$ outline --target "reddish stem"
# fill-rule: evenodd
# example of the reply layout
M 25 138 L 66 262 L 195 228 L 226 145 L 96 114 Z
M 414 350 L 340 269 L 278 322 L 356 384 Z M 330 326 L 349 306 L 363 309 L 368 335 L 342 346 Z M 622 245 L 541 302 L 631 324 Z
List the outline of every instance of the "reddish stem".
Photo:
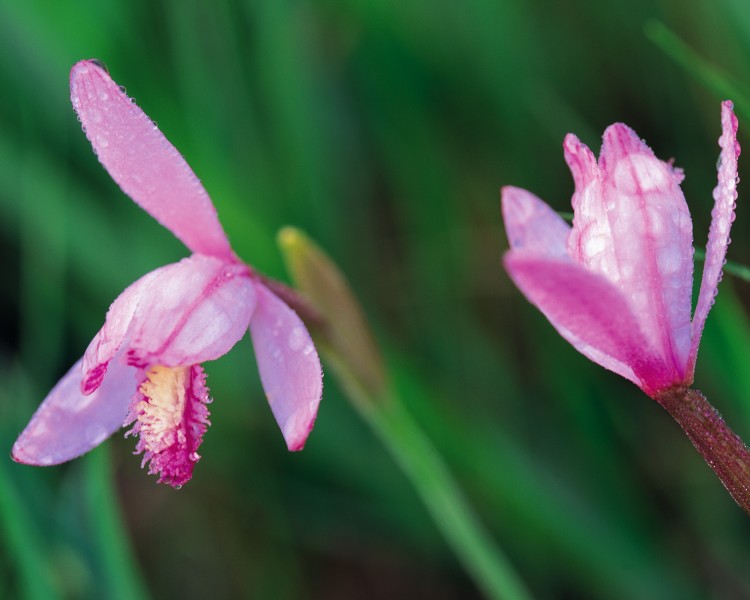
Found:
M 697 450 L 714 471 L 735 501 L 750 516 L 750 452 L 743 442 L 726 424 L 719 413 L 699 391 L 683 387 L 676 387 L 663 392 L 655 398 L 673 417 L 683 429 Z

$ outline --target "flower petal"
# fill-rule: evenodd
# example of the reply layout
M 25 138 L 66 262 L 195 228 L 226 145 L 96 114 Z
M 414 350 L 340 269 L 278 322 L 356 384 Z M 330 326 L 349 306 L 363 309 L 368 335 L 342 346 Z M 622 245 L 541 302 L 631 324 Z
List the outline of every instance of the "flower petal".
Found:
M 318 355 L 308 332 L 297 314 L 262 284 L 256 284 L 258 301 L 256 310 L 250 322 L 250 329 L 261 379 L 265 392 L 274 415 L 281 429 L 289 450 L 293 451 L 302 449 L 314 423 L 322 393 L 322 371 Z
M 624 294 L 602 276 L 589 272 L 577 264 L 562 260 L 543 257 L 528 252 L 510 251 L 504 256 L 504 264 L 511 277 L 530 302 L 539 308 L 563 337 L 594 362 L 634 382 L 649 394 L 669 385 L 671 374 L 645 338 Z
M 121 346 L 125 347 L 127 363 L 142 368 L 157 364 L 169 367 L 192 365 L 215 359 L 229 351 L 246 331 L 256 303 L 255 289 L 246 267 L 203 255 L 194 255 L 177 263 L 162 267 L 146 275 L 126 289 L 110 308 L 105 325 L 92 341 L 84 356 L 84 391 L 95 389 L 109 362 Z
M 617 262 L 611 229 L 602 195 L 602 182 L 596 159 L 590 149 L 573 134 L 568 134 L 563 143 L 565 159 L 574 177 L 575 189 L 572 199 L 574 214 L 572 231 L 568 239 L 568 250 L 571 257 L 576 261 L 591 270 L 606 275 L 617 272 Z
M 712 212 L 712 220 L 709 232 L 704 267 L 699 295 L 693 321 L 693 329 L 688 370 L 690 378 L 692 378 L 700 340 L 707 315 L 714 301 L 722 274 L 722 268 L 730 240 L 729 236 L 737 197 L 737 164 L 740 148 L 736 138 L 738 126 L 738 121 L 733 112 L 733 104 L 729 101 L 723 101 L 721 117 L 722 125 L 722 134 L 719 140 L 721 151 L 718 168 L 718 183 L 713 192 L 715 202 Z
M 194 252 L 230 259 L 234 256 L 208 194 L 183 158 L 139 107 L 135 105 L 97 62 L 88 60 L 77 63 L 72 69 L 70 80 L 72 104 L 100 161 L 124 192 Z
M 101 386 L 89 395 L 83 395 L 80 389 L 81 379 L 81 360 L 79 360 L 57 384 L 39 407 L 13 446 L 12 456 L 15 461 L 27 464 L 42 466 L 58 464 L 76 458 L 98 445 L 124 424 L 135 389 L 137 369 L 115 361 L 111 366 Z
M 642 331 L 667 364 L 672 365 L 677 383 L 685 378 L 691 334 L 690 322 L 692 283 L 692 223 L 684 197 L 678 183 L 683 176 L 668 164 L 658 160 L 632 130 L 621 124 L 614 124 L 605 131 L 599 165 L 602 178 L 602 190 L 596 212 L 599 219 L 603 209 L 610 227 L 611 243 L 616 263 L 600 265 L 596 254 L 587 247 L 583 263 L 591 270 L 600 272 L 626 294 L 633 313 L 638 316 Z
M 510 186 L 504 186 L 501 191 L 501 199 L 503 218 L 509 243 L 512 249 L 542 254 L 551 257 L 568 257 L 566 244 L 571 228 L 562 218 L 545 203 L 533 194 L 523 189 Z
M 85 394 L 89 394 L 100 386 L 105 375 L 109 364 L 121 347 L 141 298 L 154 280 L 159 277 L 161 269 L 157 269 L 145 275 L 129 286 L 119 295 L 109 308 L 105 320 L 105 324 L 93 339 L 87 349 L 82 360 L 83 377 L 81 381 L 81 391 Z

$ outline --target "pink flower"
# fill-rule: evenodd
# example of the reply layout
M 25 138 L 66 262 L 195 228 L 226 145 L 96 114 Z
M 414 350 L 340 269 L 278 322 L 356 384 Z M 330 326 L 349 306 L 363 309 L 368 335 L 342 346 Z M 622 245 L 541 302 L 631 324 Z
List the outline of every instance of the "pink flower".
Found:
M 573 227 L 568 226 L 553 210 L 531 193 L 518 188 L 506 187 L 502 189 L 502 209 L 511 248 L 503 258 L 508 273 L 527 298 L 541 310 L 560 334 L 589 359 L 631 380 L 653 398 L 672 387 L 687 387 L 692 383 L 697 352 L 703 327 L 717 291 L 726 252 L 736 199 L 738 144 L 736 140 L 737 122 L 731 101 L 722 103 L 721 153 L 704 269 L 696 310 L 691 321 L 693 248 L 691 216 L 679 185 L 683 178 L 682 171 L 658 159 L 628 126 L 615 123 L 605 131 L 599 160 L 571 133 L 564 140 L 564 155 L 575 180 Z
M 138 435 L 137 451 L 160 481 L 178 487 L 188 481 L 200 456 L 197 452 L 207 427 L 209 396 L 201 363 L 218 358 L 229 351 L 250 328 L 261 379 L 272 410 L 290 450 L 301 450 L 312 428 L 322 392 L 322 374 L 319 359 L 308 332 L 299 317 L 265 285 L 253 269 L 239 260 L 232 250 L 207 193 L 180 154 L 149 119 L 114 82 L 100 63 L 92 60 L 76 63 L 71 72 L 71 101 L 101 163 L 126 194 L 177 237 L 194 253 L 190 257 L 150 272 L 126 288 L 109 309 L 105 323 L 84 354 L 48 395 L 12 448 L 14 461 L 35 465 L 53 465 L 75 458 L 95 447 L 123 425 L 134 425 L 126 435 Z

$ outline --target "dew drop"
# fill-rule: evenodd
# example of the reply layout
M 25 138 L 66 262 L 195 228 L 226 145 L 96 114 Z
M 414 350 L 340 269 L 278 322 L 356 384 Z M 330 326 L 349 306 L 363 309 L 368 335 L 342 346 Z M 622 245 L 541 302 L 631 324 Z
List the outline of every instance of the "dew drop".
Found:
M 291 350 L 296 352 L 302 349 L 305 344 L 306 340 L 305 331 L 302 327 L 296 326 L 292 331 L 289 336 L 288 341 L 288 345 Z
M 183 486 L 179 484 L 174 486 L 173 486 L 175 490 L 179 490 L 182 489 Z

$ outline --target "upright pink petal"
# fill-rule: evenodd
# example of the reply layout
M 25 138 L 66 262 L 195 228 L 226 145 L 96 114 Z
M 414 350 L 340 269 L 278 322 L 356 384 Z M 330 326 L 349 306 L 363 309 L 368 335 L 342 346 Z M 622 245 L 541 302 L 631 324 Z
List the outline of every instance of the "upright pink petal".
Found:
M 246 331 L 256 303 L 255 290 L 247 267 L 201 255 L 194 255 L 177 263 L 162 267 L 148 274 L 131 285 L 112 305 L 103 328 L 92 341 L 84 357 L 84 391 L 95 389 L 110 361 L 121 346 L 126 350 L 126 359 L 131 365 L 144 368 L 155 364 L 169 367 L 192 365 L 215 359 L 229 351 Z
M 308 332 L 297 314 L 262 284 L 256 284 L 258 301 L 257 307 L 250 322 L 250 329 L 261 379 L 270 406 L 283 434 L 289 450 L 301 450 L 313 426 L 322 394 L 322 371 L 318 355 Z
M 523 189 L 510 186 L 504 186 L 501 191 L 501 198 L 503 218 L 509 243 L 512 249 L 542 254 L 551 257 L 558 257 L 562 258 L 568 256 L 566 245 L 571 228 L 562 218 L 545 203 L 533 194 Z
M 721 120 L 722 124 L 722 134 L 719 140 L 721 151 L 718 168 L 718 183 L 712 194 L 715 201 L 712 213 L 712 219 L 706 247 L 706 254 L 699 296 L 693 320 L 693 329 L 688 368 L 688 372 L 691 379 L 693 374 L 700 340 L 707 315 L 714 301 L 722 274 L 722 268 L 730 240 L 729 236 L 737 197 L 737 164 L 740 148 L 736 138 L 738 122 L 733 112 L 733 103 L 725 100 L 722 104 Z
M 81 360 L 79 360 L 57 384 L 39 407 L 29 423 L 13 446 L 12 456 L 15 461 L 27 464 L 42 466 L 57 464 L 76 458 L 98 445 L 124 424 L 135 388 L 137 369 L 115 361 L 111 366 L 101 386 L 90 395 L 83 395 L 80 389 L 81 379 Z
M 504 262 L 508 273 L 527 298 L 542 311 L 559 333 L 587 357 L 604 367 L 617 373 L 639 385 L 647 393 L 652 394 L 670 384 L 670 372 L 643 334 L 626 296 L 605 278 L 569 261 L 544 257 L 536 254 L 511 250 L 505 255 Z
M 597 161 L 590 149 L 573 134 L 568 134 L 564 141 L 564 156 L 574 177 L 575 189 L 572 199 L 574 214 L 572 231 L 568 239 L 568 250 L 571 257 L 588 269 L 608 277 L 610 273 L 617 273 L 618 265 L 611 228 L 602 193 L 602 183 Z
M 685 200 L 678 183 L 682 174 L 674 171 L 671 166 L 655 158 L 651 150 L 626 125 L 614 124 L 605 131 L 599 166 L 602 178 L 602 191 L 596 218 L 604 211 L 611 231 L 611 250 L 616 261 L 603 267 L 593 257 L 597 248 L 584 248 L 584 265 L 605 276 L 627 296 L 632 312 L 638 316 L 642 331 L 673 372 L 674 382 L 684 380 L 691 335 L 690 321 L 692 280 L 692 224 Z
M 193 251 L 230 260 L 234 256 L 209 196 L 186 162 L 155 125 L 110 77 L 97 61 L 86 60 L 73 65 L 70 80 L 72 104 L 100 161 L 124 192 Z

